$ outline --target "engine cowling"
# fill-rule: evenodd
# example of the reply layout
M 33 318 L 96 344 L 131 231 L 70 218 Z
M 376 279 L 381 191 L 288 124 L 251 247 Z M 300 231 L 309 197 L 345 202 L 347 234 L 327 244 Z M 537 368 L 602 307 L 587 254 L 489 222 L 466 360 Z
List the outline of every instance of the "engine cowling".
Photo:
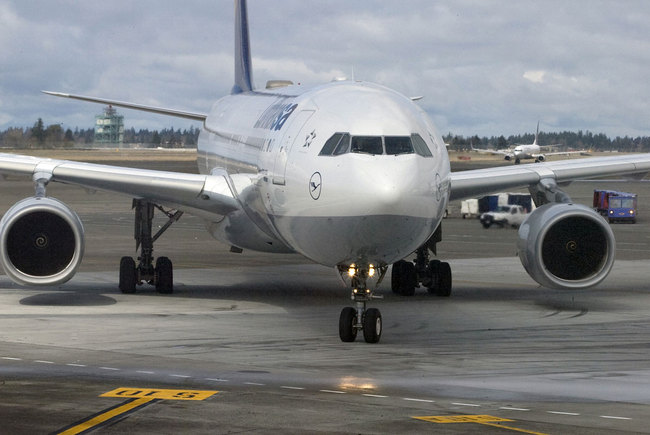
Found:
M 615 238 L 609 224 L 599 215 L 591 209 L 583 205 L 567 203 L 552 203 L 541 206 L 531 213 L 519 228 L 518 248 L 520 260 L 530 276 L 541 285 L 552 288 L 579 289 L 593 286 L 601 282 L 609 273 L 614 263 L 615 251 Z
M 24 285 L 56 285 L 68 281 L 75 273 L 83 257 L 84 245 L 84 232 L 82 223 L 77 214 L 61 201 L 46 197 L 31 197 L 18 202 L 7 211 L 0 222 L 0 261 L 6 273 L 14 282 Z
M 538 155 L 536 159 L 539 162 L 544 162 L 546 159 L 545 155 L 541 154 L 543 155 Z

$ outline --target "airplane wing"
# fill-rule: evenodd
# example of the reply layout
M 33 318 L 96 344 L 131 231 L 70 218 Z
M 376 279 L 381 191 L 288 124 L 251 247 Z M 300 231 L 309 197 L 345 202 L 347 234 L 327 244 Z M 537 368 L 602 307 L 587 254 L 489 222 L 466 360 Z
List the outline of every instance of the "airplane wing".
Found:
M 33 157 L 29 156 L 9 154 L 0 154 L 0 174 L 7 174 L 33 176 L 34 180 L 42 179 L 76 185 L 91 189 L 115 192 L 136 198 L 145 199 L 180 210 L 209 212 L 224 215 L 241 208 L 234 191 L 233 180 L 227 174 L 209 175 L 191 174 L 131 168 Z
M 471 150 L 482 154 L 501 155 L 508 155 L 512 153 L 508 151 L 506 151 L 489 149 L 473 148 L 472 146 Z
M 565 151 L 549 152 L 551 153 L 546 152 L 540 155 L 548 156 L 555 155 L 564 155 L 566 156 L 575 154 L 582 155 L 589 155 L 588 151 L 582 150 L 578 150 L 576 151 Z M 534 157 L 537 155 L 533 155 Z
M 474 197 L 496 192 L 537 185 L 543 179 L 552 179 L 558 184 L 565 183 L 578 179 L 617 175 L 634 176 L 641 175 L 650 171 L 650 154 L 634 154 L 630 155 L 611 157 L 596 157 L 592 158 L 547 162 L 542 165 L 534 163 L 514 166 L 506 166 L 455 172 L 451 173 L 450 186 L 450 199 L 455 200 Z
M 54 96 L 73 99 L 90 102 L 104 104 L 131 109 L 136 110 L 171 116 L 201 121 L 205 121 L 208 115 L 197 113 L 177 110 L 139 104 L 114 100 L 78 95 L 57 92 L 47 91 L 42 91 L 43 93 Z

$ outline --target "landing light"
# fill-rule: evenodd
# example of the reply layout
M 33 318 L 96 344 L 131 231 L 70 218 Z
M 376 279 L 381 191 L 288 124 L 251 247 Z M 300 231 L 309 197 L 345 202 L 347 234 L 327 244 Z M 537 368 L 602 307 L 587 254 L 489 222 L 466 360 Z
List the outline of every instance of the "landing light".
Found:
M 353 264 L 349 266 L 349 268 L 348 273 L 349 277 L 354 277 L 356 273 L 356 266 Z
M 369 266 L 368 276 L 371 277 L 373 277 L 375 273 L 375 269 L 373 265 L 371 263 Z

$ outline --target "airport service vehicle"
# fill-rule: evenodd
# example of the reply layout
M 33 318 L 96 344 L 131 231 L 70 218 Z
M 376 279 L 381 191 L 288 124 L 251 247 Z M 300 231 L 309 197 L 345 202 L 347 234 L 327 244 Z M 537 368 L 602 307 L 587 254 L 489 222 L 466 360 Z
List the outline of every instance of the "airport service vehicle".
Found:
M 494 211 L 487 212 L 480 215 L 479 219 L 484 228 L 489 228 L 492 224 L 496 224 L 502 227 L 506 226 L 519 227 L 523 222 L 527 216 L 526 210 L 521 205 L 504 205 L 499 207 Z
M 8 277 L 23 286 L 60 285 L 73 277 L 84 253 L 84 230 L 79 216 L 64 203 L 47 195 L 48 183 L 59 182 L 123 194 L 127 200 L 133 199 L 137 261 L 125 255 L 120 262 L 119 290 L 133 294 L 139 284 L 149 283 L 162 293 L 173 292 L 172 261 L 166 256 L 154 257 L 154 243 L 160 232 L 153 234 L 152 221 L 155 212 L 162 211 L 169 219 L 162 232 L 186 212 L 202 218 L 210 235 L 232 246 L 233 253 L 246 249 L 276 253 L 296 253 L 337 271 L 348 282 L 352 304 L 341 311 L 338 321 L 340 340 L 351 343 L 361 331 L 366 342 L 377 343 L 384 331 L 380 310 L 367 306 L 375 297 L 375 289 L 392 267 L 391 287 L 399 294 L 410 295 L 417 286 L 424 286 L 436 294 L 449 297 L 453 279 L 449 263 L 430 258 L 443 234 L 440 225 L 449 202 L 517 188 L 528 188 L 538 206 L 520 227 L 518 242 L 519 257 L 528 274 L 542 286 L 576 290 L 596 285 L 608 275 L 614 262 L 615 241 L 611 228 L 595 210 L 575 203 L 559 187 L 577 178 L 650 172 L 650 154 L 640 154 L 473 170 L 451 173 L 445 144 L 430 118 L 412 99 L 383 86 L 359 81 L 335 81 L 311 88 L 279 81 L 257 90 L 253 85 L 246 0 L 235 1 L 235 72 L 232 93 L 218 100 L 207 113 L 198 113 L 101 98 L 51 92 L 57 96 L 192 119 L 203 123 L 198 145 L 198 175 L 75 162 L 0 153 L 0 173 L 29 176 L 34 180 L 34 195 L 15 203 L 0 220 L 0 261 Z
M 468 217 L 479 217 L 483 213 L 497 210 L 500 206 L 511 205 L 521 205 L 526 212 L 532 211 L 535 207 L 530 194 L 516 193 L 497 193 L 499 194 L 486 195 L 478 199 L 472 198 L 461 201 L 461 217 L 464 219 Z
M 637 214 L 637 195 L 633 193 L 605 190 L 599 190 L 594 190 L 593 203 L 594 209 L 611 222 L 619 221 L 624 222 L 635 223 Z

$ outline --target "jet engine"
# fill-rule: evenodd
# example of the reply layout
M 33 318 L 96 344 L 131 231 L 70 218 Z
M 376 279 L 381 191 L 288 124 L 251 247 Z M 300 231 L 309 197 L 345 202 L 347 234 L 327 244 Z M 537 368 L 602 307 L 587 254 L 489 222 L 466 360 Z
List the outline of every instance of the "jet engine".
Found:
M 46 197 L 31 197 L 18 202 L 6 212 L 0 223 L 0 261 L 6 273 L 14 282 L 24 285 L 56 285 L 67 281 L 73 276 L 82 259 L 84 248 L 84 232 L 82 224 L 76 213 L 59 200 Z
M 536 157 L 536 161 L 539 162 L 544 162 L 546 159 L 545 155 L 541 154 L 543 155 L 539 155 Z
M 601 282 L 608 274 L 613 266 L 615 254 L 615 239 L 609 224 L 598 214 L 586 206 L 569 203 L 550 203 L 540 207 L 530 214 L 520 227 L 518 235 L 518 248 L 520 260 L 530 276 L 541 285 L 552 288 L 579 289 L 593 286 Z

